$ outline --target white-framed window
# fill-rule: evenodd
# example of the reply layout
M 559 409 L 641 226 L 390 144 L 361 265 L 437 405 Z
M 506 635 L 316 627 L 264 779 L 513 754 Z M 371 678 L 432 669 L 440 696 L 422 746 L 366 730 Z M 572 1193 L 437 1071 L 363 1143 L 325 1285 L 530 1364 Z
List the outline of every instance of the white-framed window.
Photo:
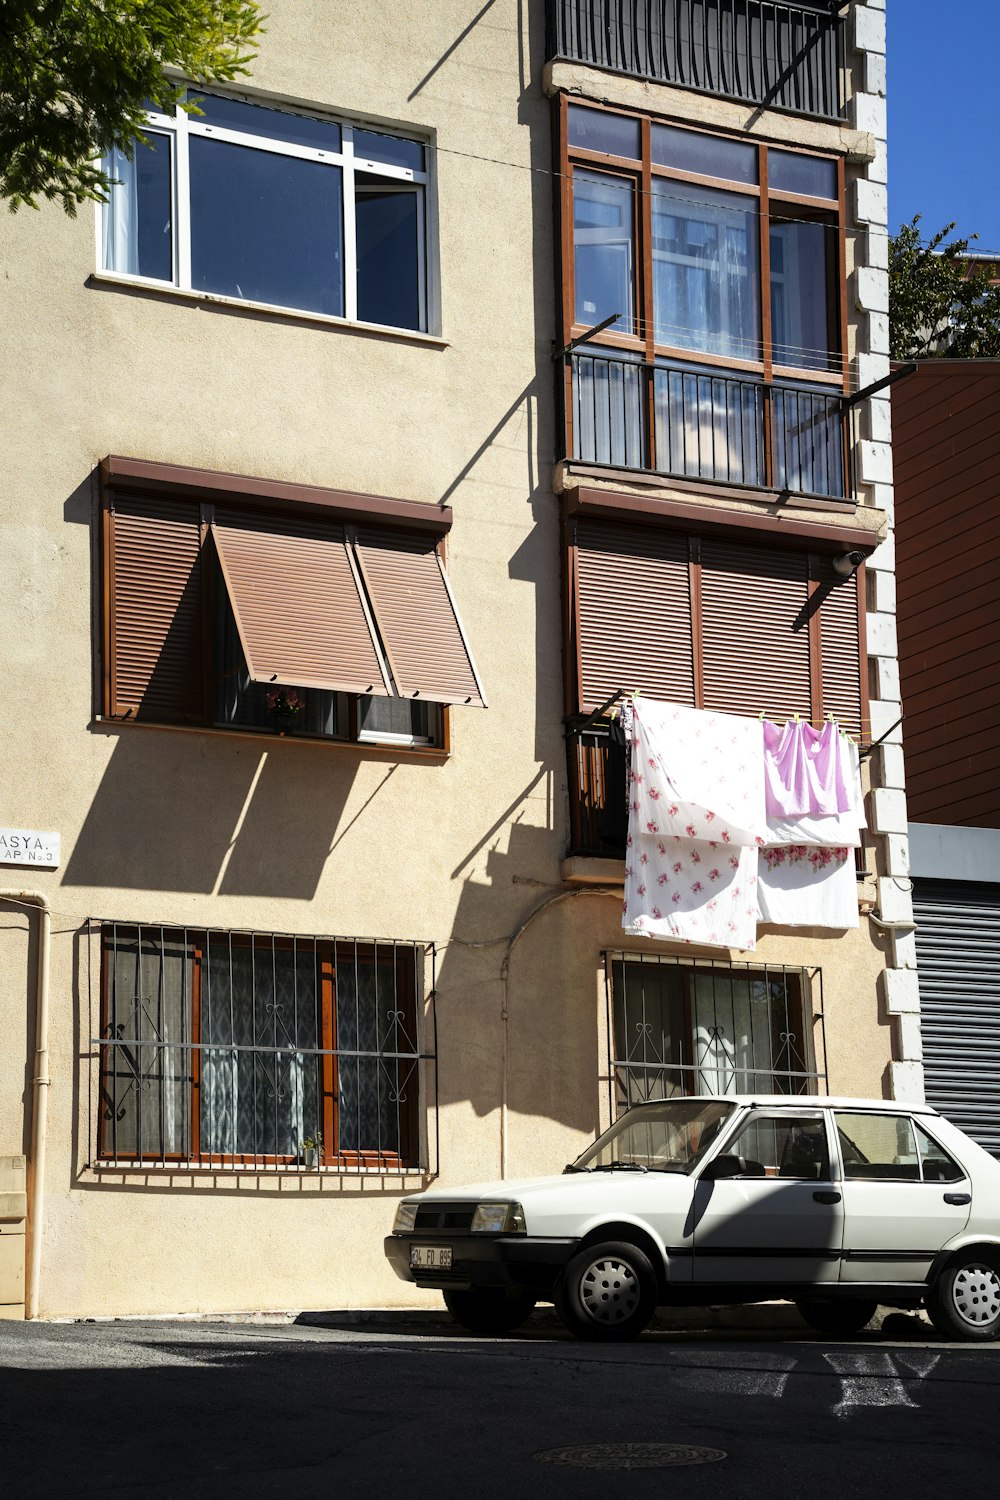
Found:
M 222 95 L 190 92 L 201 113 L 149 114 L 146 144 L 136 144 L 133 161 L 116 149 L 102 163 L 114 182 L 98 223 L 101 270 L 148 283 L 247 303 L 420 332 L 431 331 L 428 256 L 430 148 L 426 141 L 330 117 L 315 116 Z

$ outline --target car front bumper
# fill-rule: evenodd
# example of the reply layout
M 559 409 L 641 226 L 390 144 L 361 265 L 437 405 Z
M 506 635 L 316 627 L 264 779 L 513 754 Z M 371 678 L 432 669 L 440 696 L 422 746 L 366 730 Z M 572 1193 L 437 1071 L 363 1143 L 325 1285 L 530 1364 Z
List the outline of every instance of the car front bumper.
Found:
M 397 1276 L 418 1285 L 442 1289 L 466 1289 L 472 1287 L 525 1286 L 541 1292 L 550 1290 L 579 1242 L 571 1238 L 545 1238 L 521 1235 L 458 1234 L 454 1235 L 418 1233 L 389 1235 L 384 1242 L 385 1253 Z M 410 1246 L 415 1245 L 451 1246 L 452 1264 L 449 1270 L 416 1268 L 410 1265 Z

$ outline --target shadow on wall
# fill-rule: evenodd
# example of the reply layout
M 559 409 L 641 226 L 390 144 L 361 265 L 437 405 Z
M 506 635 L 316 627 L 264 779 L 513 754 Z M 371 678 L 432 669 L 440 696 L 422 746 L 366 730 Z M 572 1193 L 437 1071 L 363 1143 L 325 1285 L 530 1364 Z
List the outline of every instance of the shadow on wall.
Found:
M 466 878 L 457 906 L 452 936 L 441 950 L 437 978 L 438 1104 L 468 1103 L 480 1119 L 498 1111 L 503 1093 L 503 1010 L 508 1014 L 508 1075 L 506 1092 L 510 1113 L 545 1118 L 586 1133 L 594 1127 L 598 1041 L 593 979 L 589 989 L 575 982 L 580 962 L 579 923 L 566 921 L 566 908 L 576 906 L 576 892 L 528 877 L 525 872 L 548 870 L 552 859 L 553 829 L 516 823 L 510 826 L 507 850 L 494 849 L 487 855 L 486 880 Z M 507 984 L 503 976 L 509 952 Z
M 306 900 L 313 897 L 334 842 L 357 770 L 358 758 L 339 755 L 326 747 L 276 744 L 273 749 L 262 742 L 135 729 L 122 729 L 65 870 L 64 885 Z M 380 788 L 396 769 L 388 766 Z

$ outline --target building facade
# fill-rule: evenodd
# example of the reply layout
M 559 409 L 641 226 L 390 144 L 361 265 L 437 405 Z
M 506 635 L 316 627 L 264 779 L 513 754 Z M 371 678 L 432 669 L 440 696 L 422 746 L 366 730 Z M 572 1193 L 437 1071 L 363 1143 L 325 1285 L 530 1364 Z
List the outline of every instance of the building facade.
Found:
M 1000 666 L 1000 607 L 995 582 L 1000 546 L 996 499 L 1000 488 L 1000 361 L 934 359 L 921 362 L 893 391 L 893 429 L 898 505 L 898 576 L 900 671 L 905 709 L 910 850 L 927 1098 L 995 1154 L 1000 1152 L 1000 734 L 997 683 Z M 969 557 L 966 538 L 976 537 L 976 555 Z
M 5 1305 L 11 1317 L 394 1304 L 422 1295 L 392 1278 L 380 1251 L 399 1196 L 435 1178 L 456 1183 L 559 1168 L 628 1099 L 662 1091 L 752 1088 L 914 1098 L 922 1092 L 895 635 L 892 475 L 888 375 L 884 3 L 717 1 L 389 5 L 361 20 L 356 8 L 276 0 L 247 85 L 202 94 L 199 114 L 157 115 L 102 210 L 70 220 L 54 207 L 4 220 L 7 453 L 3 555 L 10 692 L 0 790 L 7 845 L 0 904 Z M 836 717 L 864 746 L 869 835 L 857 884 L 860 926 L 840 931 L 762 926 L 752 954 L 627 938 L 622 929 L 624 780 L 612 734 L 612 699 L 630 693 L 771 719 Z

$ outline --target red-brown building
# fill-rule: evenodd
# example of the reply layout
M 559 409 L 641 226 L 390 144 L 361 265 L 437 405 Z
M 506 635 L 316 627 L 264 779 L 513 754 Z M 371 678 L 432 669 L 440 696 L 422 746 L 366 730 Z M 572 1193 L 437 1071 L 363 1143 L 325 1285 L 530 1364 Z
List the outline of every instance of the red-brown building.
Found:
M 919 363 L 916 373 L 894 386 L 892 406 L 895 479 L 899 654 L 903 708 L 908 809 L 927 1098 L 966 1127 L 989 1149 L 1000 1152 L 1000 586 L 1000 361 L 934 360 Z

